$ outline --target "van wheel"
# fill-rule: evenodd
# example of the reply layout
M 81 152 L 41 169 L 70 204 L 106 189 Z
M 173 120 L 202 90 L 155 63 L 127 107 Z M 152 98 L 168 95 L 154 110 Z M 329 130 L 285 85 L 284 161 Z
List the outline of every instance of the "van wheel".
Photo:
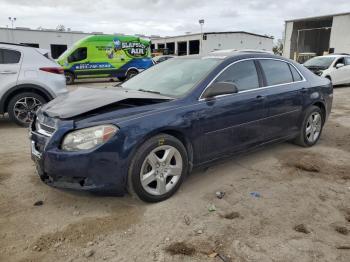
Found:
M 126 77 L 124 76 L 122 77 L 117 77 L 120 82 L 122 82 L 126 80 Z
M 47 100 L 41 96 L 35 93 L 29 92 L 25 92 L 14 96 L 9 102 L 7 110 L 10 120 L 14 122 L 18 125 L 24 127 L 28 127 L 33 118 L 36 111 L 39 107 L 47 102 Z
M 149 139 L 139 148 L 138 148 L 129 168 L 128 181 L 128 192 L 147 202 L 160 202 L 172 196 L 179 188 L 188 172 L 188 159 L 187 152 L 184 146 L 179 140 L 172 136 L 165 134 L 160 134 Z
M 65 72 L 66 82 L 67 85 L 72 85 L 74 83 L 75 77 L 73 73 L 69 72 Z
M 315 106 L 312 106 L 306 111 L 305 115 L 300 132 L 298 136 L 294 141 L 294 143 L 304 147 L 310 147 L 316 144 L 318 141 L 321 135 L 324 121 L 323 116 L 324 118 L 323 113 L 319 107 Z
M 129 70 L 127 73 L 126 78 L 127 80 L 133 77 L 139 73 L 137 70 Z

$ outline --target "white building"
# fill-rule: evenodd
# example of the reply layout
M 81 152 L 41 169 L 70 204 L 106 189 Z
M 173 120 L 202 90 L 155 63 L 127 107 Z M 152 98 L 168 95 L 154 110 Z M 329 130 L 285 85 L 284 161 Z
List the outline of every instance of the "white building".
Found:
M 159 50 L 166 49 L 171 54 L 182 55 L 203 54 L 207 54 L 212 51 L 226 49 L 235 49 L 239 50 L 244 49 L 251 49 L 272 51 L 273 43 L 273 38 L 268 36 L 251 33 L 240 31 L 234 32 L 212 32 L 189 34 L 179 36 L 167 37 L 151 38 L 152 43 L 151 50 Z
M 95 33 L 85 33 L 77 31 L 60 31 L 47 29 L 39 30 L 34 30 L 27 28 L 16 28 L 12 29 L 8 28 L 0 28 L 0 42 L 19 43 L 26 44 L 31 46 L 45 49 L 50 50 L 53 58 L 56 58 L 68 48 L 72 46 L 75 42 L 85 37 Z M 97 32 L 94 34 L 102 34 Z
M 322 55 L 325 53 L 350 53 L 350 13 L 343 13 L 338 14 L 290 20 L 285 21 L 285 26 L 284 45 L 283 56 L 289 58 L 295 59 L 300 53 L 316 53 L 316 55 Z

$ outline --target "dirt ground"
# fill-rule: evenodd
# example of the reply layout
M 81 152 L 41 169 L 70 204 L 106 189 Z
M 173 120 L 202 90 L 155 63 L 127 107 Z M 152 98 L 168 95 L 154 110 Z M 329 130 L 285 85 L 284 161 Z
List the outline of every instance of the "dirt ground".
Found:
M 54 189 L 43 184 L 36 175 L 29 151 L 28 130 L 17 127 L 4 119 L 0 119 L 0 261 L 140 261 L 235 261 L 239 262 L 254 261 L 296 261 L 300 262 L 315 261 L 349 261 L 350 249 L 350 87 L 339 87 L 334 90 L 334 105 L 332 114 L 326 125 L 319 144 L 312 148 L 305 149 L 288 143 L 276 145 L 217 164 L 206 170 L 198 170 L 191 174 L 176 195 L 163 203 L 147 204 L 128 197 L 103 197 L 80 192 L 74 192 Z M 226 192 L 222 199 L 217 198 L 216 191 Z

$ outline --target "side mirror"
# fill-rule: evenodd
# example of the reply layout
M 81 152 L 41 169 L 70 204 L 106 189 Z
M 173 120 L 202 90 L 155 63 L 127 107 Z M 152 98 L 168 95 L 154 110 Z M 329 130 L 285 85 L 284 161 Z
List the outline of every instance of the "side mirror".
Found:
M 337 69 L 345 66 L 343 63 L 340 63 L 336 64 L 336 67 Z
M 234 83 L 226 82 L 216 82 L 209 86 L 205 91 L 202 97 L 203 98 L 207 99 L 208 98 L 212 98 L 217 96 L 231 94 L 238 93 L 238 88 Z

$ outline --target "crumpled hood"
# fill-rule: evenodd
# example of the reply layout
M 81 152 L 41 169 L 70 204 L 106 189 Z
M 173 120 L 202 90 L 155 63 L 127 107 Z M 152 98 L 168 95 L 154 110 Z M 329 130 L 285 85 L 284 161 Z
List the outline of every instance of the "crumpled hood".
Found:
M 50 117 L 57 117 L 63 119 L 71 118 L 105 106 L 129 99 L 142 99 L 146 100 L 148 99 L 152 100 L 156 99 L 161 100 L 168 100 L 172 98 L 166 96 L 150 93 L 143 92 L 134 90 L 128 90 L 120 88 L 97 89 L 93 88 L 81 88 L 76 89 L 76 90 L 60 96 L 43 106 L 41 110 L 44 114 Z

